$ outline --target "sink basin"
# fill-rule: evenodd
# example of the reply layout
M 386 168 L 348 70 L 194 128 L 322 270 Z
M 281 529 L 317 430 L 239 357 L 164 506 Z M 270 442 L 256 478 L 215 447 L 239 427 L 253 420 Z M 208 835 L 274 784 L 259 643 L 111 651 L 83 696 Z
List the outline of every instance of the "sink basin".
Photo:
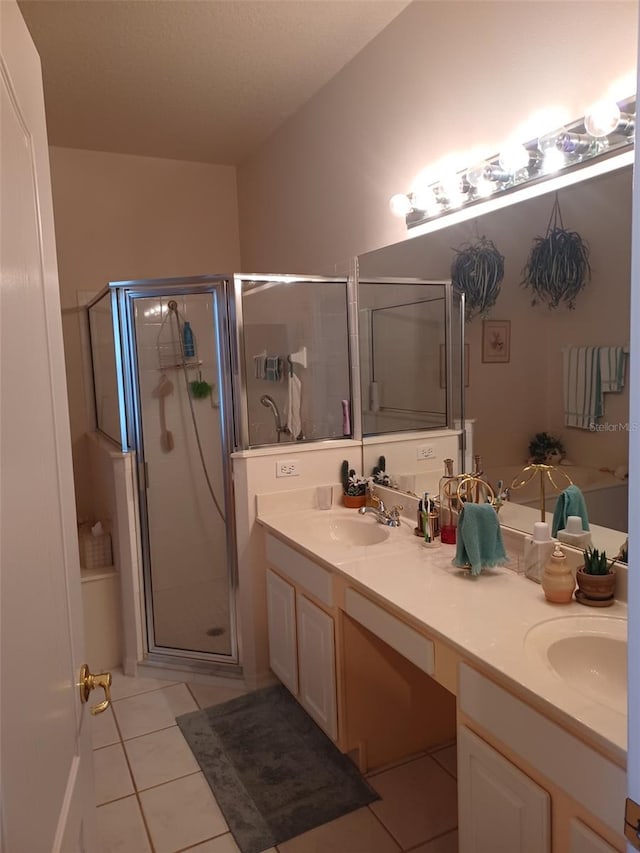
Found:
M 525 647 L 530 655 L 547 666 L 561 681 L 584 696 L 615 711 L 626 714 L 627 710 L 627 624 L 624 618 L 594 615 L 590 616 L 568 616 L 549 620 L 533 627 L 526 635 Z
M 377 544 L 383 542 L 389 537 L 390 529 L 369 518 L 331 518 L 319 517 L 313 520 L 310 531 L 315 539 L 340 544 L 344 546 L 364 546 Z

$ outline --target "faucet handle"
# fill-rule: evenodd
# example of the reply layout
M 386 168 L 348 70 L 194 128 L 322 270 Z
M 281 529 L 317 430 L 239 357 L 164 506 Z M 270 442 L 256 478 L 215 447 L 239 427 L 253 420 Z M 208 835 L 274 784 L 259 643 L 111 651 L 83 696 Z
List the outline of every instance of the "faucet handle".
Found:
M 389 511 L 388 516 L 395 521 L 399 520 L 400 513 L 403 509 L 403 505 L 394 505 Z

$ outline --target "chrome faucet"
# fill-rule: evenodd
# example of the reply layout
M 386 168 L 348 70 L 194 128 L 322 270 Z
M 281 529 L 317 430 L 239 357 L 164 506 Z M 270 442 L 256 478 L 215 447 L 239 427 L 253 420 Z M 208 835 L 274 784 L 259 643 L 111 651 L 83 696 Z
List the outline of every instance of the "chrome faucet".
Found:
M 396 505 L 387 511 L 383 500 L 378 498 L 377 506 L 366 506 L 362 507 L 358 510 L 359 514 L 364 515 L 369 513 L 374 514 L 378 522 L 387 526 L 396 527 L 400 527 L 400 512 L 404 507 L 401 505 Z

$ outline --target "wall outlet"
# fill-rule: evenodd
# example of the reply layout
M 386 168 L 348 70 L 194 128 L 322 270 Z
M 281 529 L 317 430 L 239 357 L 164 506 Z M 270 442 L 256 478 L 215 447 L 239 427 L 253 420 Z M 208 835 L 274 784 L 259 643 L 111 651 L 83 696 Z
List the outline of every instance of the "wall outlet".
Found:
M 298 464 L 298 460 L 278 460 L 276 463 L 276 478 L 299 476 Z
M 434 446 L 430 445 L 422 445 L 417 447 L 417 460 L 424 460 L 431 459 L 435 457 L 435 450 Z

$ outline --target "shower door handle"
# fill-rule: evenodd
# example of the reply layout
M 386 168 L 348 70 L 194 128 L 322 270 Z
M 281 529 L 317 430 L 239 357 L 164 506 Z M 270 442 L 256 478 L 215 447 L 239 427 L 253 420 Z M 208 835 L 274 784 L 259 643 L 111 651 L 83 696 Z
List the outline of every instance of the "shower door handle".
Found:
M 78 685 L 80 692 L 80 699 L 83 704 L 87 702 L 91 691 L 100 686 L 104 691 L 105 698 L 95 706 L 90 707 L 90 713 L 94 716 L 105 711 L 111 703 L 111 692 L 112 676 L 110 672 L 100 673 L 95 675 L 91 673 L 87 664 L 84 664 L 81 668 Z

